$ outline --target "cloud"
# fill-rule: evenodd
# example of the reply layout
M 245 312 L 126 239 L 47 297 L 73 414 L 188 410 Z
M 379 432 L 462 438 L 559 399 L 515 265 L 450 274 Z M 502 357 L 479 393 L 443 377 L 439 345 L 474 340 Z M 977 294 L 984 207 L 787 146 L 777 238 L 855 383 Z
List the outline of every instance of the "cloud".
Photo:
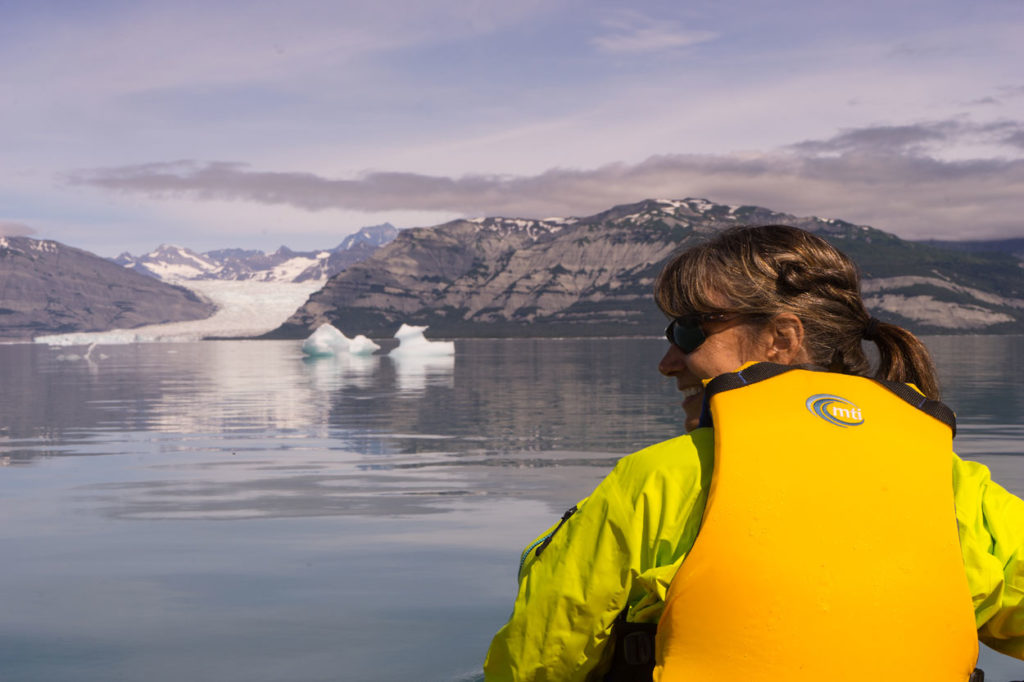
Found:
M 792 149 L 813 154 L 836 152 L 869 151 L 874 153 L 883 152 L 900 152 L 919 149 L 921 145 L 927 142 L 938 142 L 946 140 L 957 128 L 955 123 L 948 121 L 921 125 L 877 126 L 848 130 L 826 140 L 809 140 L 791 145 Z
M 997 91 L 1004 97 L 1011 98 L 1024 97 L 1024 85 L 1006 85 L 997 87 Z
M 523 0 L 512 3 L 482 3 L 475 0 L 438 0 L 428 3 L 406 0 L 382 2 L 324 2 L 320 0 L 296 0 L 292 2 L 204 3 L 180 2 L 91 3 L 89 11 L 59 12 L 29 6 L 10 17 L 0 45 L 0 83 L 19 89 L 18 103 L 40 101 L 39 106 L 52 106 L 52 101 L 67 101 L 70 93 L 80 100 L 75 105 L 124 106 L 119 97 L 156 92 L 186 95 L 199 91 L 237 90 L 252 87 L 317 95 L 327 82 L 379 77 L 379 68 L 368 65 L 383 55 L 400 55 L 406 51 L 488 35 L 552 12 L 542 0 Z
M 962 53 L 962 49 L 945 44 L 941 45 L 923 45 L 906 43 L 902 43 L 890 49 L 888 53 L 889 57 L 917 58 L 926 59 L 933 58 L 952 57 Z
M 1018 130 L 1009 132 L 1003 141 L 1007 144 L 1024 150 L 1024 130 Z
M 614 53 L 645 53 L 687 47 L 710 41 L 718 37 L 717 33 L 711 31 L 686 29 L 673 22 L 663 21 L 656 21 L 638 14 L 620 14 L 618 18 L 609 20 L 604 23 L 606 33 L 592 38 L 591 43 L 604 51 Z
M 353 179 L 333 179 L 309 173 L 257 171 L 244 164 L 185 161 L 80 171 L 68 177 L 75 184 L 155 197 L 242 201 L 264 204 L 283 204 L 311 211 L 334 209 L 380 212 L 410 210 L 525 217 L 584 215 L 647 197 L 676 198 L 699 195 L 718 202 L 752 204 L 795 214 L 837 218 L 871 225 L 909 237 L 999 237 L 1024 235 L 1020 217 L 1024 183 L 1024 159 L 995 157 L 946 160 L 925 152 L 926 145 L 968 143 L 979 139 L 1018 145 L 1024 135 L 1024 126 L 1011 121 L 983 124 L 951 120 L 908 126 L 882 126 L 845 130 L 829 139 L 804 141 L 767 153 L 720 155 L 672 154 L 653 156 L 637 164 L 616 163 L 590 169 L 555 168 L 533 176 L 473 175 L 454 177 L 397 172 L 370 172 Z
M 22 223 L 10 221 L 0 220 L 0 237 L 29 236 L 37 233 L 35 229 Z
M 960 144 L 967 142 L 1019 146 L 1017 141 L 1024 133 L 1024 124 L 1014 121 L 997 121 L 979 124 L 964 120 L 954 119 L 943 121 L 897 126 L 873 126 L 843 131 L 834 137 L 824 140 L 810 140 L 791 145 L 791 149 L 811 154 L 845 152 L 923 155 L 929 146 Z

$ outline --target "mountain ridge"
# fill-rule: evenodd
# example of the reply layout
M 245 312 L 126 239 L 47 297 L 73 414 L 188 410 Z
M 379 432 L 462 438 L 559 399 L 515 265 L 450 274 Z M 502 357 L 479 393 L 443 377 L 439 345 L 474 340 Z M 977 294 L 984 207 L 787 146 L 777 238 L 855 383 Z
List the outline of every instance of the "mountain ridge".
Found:
M 943 248 L 968 252 L 979 252 L 984 253 L 995 252 L 1008 253 L 1019 259 L 1024 261 L 1024 237 L 1016 238 L 993 239 L 983 240 L 941 240 L 935 239 L 919 240 L 917 242 Z
M 366 258 L 379 248 L 394 239 L 399 231 L 388 222 L 378 225 L 365 227 L 347 237 L 335 248 L 316 251 L 297 252 L 283 245 L 269 255 L 259 250 L 235 248 L 218 249 L 200 253 L 182 246 L 163 244 L 140 257 L 125 252 L 111 260 L 125 268 L 168 282 L 182 282 L 192 280 L 250 280 L 272 282 L 301 282 L 315 280 L 326 280 L 352 264 Z
M 388 337 L 402 323 L 429 325 L 433 336 L 645 335 L 655 333 L 665 322 L 650 296 L 653 283 L 665 260 L 676 250 L 698 242 L 731 225 L 784 223 L 816 232 L 848 253 L 861 267 L 869 310 L 920 333 L 1007 332 L 1024 330 L 1024 293 L 1019 262 L 1004 254 L 967 253 L 909 241 L 872 227 L 836 219 L 796 216 L 756 206 L 729 206 L 698 198 L 678 200 L 654 199 L 614 207 L 592 216 L 538 220 L 494 217 L 458 220 L 435 226 L 408 229 L 366 260 L 333 277 L 280 327 L 262 338 L 298 338 L 329 322 L 346 333 Z
M 118 328 L 128 329 L 151 324 L 202 319 L 214 313 L 214 306 L 187 289 L 147 277 L 118 266 L 94 254 L 50 240 L 38 240 L 27 237 L 0 237 L 0 339 L 27 340 L 39 335 L 108 330 Z

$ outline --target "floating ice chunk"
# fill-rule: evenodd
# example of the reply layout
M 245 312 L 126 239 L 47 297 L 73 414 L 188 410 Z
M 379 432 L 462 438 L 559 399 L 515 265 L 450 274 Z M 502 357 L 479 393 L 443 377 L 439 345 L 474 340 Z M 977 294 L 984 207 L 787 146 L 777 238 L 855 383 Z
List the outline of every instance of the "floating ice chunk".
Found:
M 414 326 L 402 324 L 394 336 L 399 342 L 399 346 L 391 351 L 389 355 L 399 357 L 411 356 L 430 357 L 455 355 L 454 342 L 436 342 L 427 340 L 424 336 L 427 326 Z
M 140 337 L 136 332 L 125 330 L 114 330 L 107 332 L 86 332 L 38 336 L 33 339 L 35 343 L 46 344 L 53 347 L 84 346 L 93 347 L 98 344 L 103 345 L 123 345 L 153 340 Z
M 306 355 L 317 357 L 324 356 L 333 356 L 341 353 L 348 352 L 351 341 L 340 330 L 329 324 L 323 324 L 314 331 L 308 338 L 303 341 L 301 348 Z
M 381 347 L 365 336 L 360 334 L 349 341 L 348 352 L 352 355 L 361 355 L 359 356 L 371 355 Z
M 380 346 L 362 334 L 350 339 L 339 330 L 330 324 L 323 324 L 314 331 L 302 344 L 302 351 L 307 355 L 313 357 L 325 357 L 346 354 L 366 356 L 372 355 Z
M 73 353 L 67 354 L 58 354 L 55 358 L 56 361 L 61 362 L 76 362 L 82 360 L 82 356 Z

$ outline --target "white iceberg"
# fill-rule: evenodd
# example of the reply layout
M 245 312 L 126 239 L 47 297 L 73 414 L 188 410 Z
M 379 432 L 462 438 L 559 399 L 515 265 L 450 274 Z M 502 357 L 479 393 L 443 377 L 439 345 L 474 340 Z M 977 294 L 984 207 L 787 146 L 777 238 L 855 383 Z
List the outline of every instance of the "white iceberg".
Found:
M 314 331 L 302 344 L 302 352 L 309 356 L 320 357 L 334 356 L 344 353 L 355 355 L 370 355 L 380 347 L 364 335 L 358 335 L 351 340 L 331 324 L 323 324 Z
M 371 355 L 381 347 L 361 333 L 349 341 L 348 352 L 352 355 L 364 356 Z
M 399 345 L 390 352 L 391 357 L 427 357 L 450 356 L 455 354 L 454 341 L 440 342 L 427 340 L 424 336 L 427 326 L 414 326 L 402 324 L 393 337 L 399 340 Z
M 339 330 L 330 324 L 324 324 L 319 327 L 307 338 L 303 342 L 301 348 L 306 355 L 317 357 L 326 356 L 333 356 L 348 351 L 350 340 Z

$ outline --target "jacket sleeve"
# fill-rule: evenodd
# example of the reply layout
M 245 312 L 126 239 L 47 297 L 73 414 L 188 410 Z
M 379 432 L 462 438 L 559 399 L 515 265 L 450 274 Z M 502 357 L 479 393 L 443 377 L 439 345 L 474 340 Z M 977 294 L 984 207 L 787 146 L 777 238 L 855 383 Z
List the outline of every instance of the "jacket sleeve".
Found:
M 559 527 L 556 523 L 545 547 L 544 535 L 526 549 L 519 577 L 519 590 L 509 622 L 495 635 L 483 666 L 487 682 L 557 680 L 567 682 L 584 680 L 607 665 L 612 624 L 619 612 L 645 595 L 659 566 L 678 564 L 696 536 L 704 506 L 708 476 L 689 436 L 662 443 L 620 460 L 617 466 Z M 544 547 L 539 557 L 537 547 Z
M 957 518 L 964 563 L 975 609 L 979 639 L 993 649 L 1024 660 L 1024 502 L 991 480 L 989 469 L 980 463 L 962 460 L 954 454 L 954 484 Z

